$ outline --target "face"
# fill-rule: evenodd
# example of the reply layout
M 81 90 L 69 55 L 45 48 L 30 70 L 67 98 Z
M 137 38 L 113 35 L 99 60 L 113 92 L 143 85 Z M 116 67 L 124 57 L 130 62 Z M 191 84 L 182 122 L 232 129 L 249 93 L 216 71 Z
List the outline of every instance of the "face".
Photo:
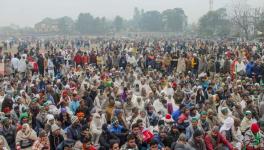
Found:
M 202 137 L 203 139 L 202 135 L 200 136 L 195 137 L 195 141 L 199 142 L 202 141 Z
M 198 125 L 198 121 L 193 121 L 192 124 L 192 126 L 196 127 Z
M 190 111 L 188 110 L 186 110 L 185 113 L 185 115 L 189 115 Z
M 130 148 L 136 148 L 137 145 L 136 144 L 135 139 L 132 139 L 127 142 L 127 146 Z
M 203 121 L 205 121 L 207 116 L 205 115 L 201 115 L 200 119 Z
M 250 114 L 246 115 L 247 118 L 250 119 L 252 118 L 252 114 Z
M 117 143 L 113 144 L 113 145 L 111 149 L 112 150 L 119 150 L 119 145 L 120 144 Z
M 132 129 L 132 133 L 137 135 L 139 133 L 140 129 L 137 127 L 136 127 Z
M 213 131 L 212 130 L 212 135 L 213 137 L 217 137 L 217 132 Z
M 24 134 L 26 131 L 27 127 L 26 126 L 22 126 L 21 132 L 22 131 Z

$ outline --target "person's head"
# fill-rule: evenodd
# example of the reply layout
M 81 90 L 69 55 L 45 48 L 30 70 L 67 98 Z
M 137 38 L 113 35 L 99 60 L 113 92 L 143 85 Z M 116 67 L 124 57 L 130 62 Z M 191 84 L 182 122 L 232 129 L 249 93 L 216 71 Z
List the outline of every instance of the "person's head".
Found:
M 190 114 L 190 110 L 188 108 L 184 107 L 183 109 L 183 113 L 188 116 Z
M 26 134 L 28 131 L 29 133 L 30 128 L 29 124 L 25 123 L 27 124 L 23 124 L 21 130 L 22 132 Z
M 245 117 L 250 120 L 251 118 L 252 120 L 252 115 L 251 111 L 246 111 L 245 113 Z
M 144 129 L 145 126 L 143 120 L 142 119 L 138 119 L 136 123 L 138 126 L 140 130 Z
M 66 139 L 65 141 L 64 139 L 63 145 L 63 149 L 66 150 L 73 150 L 74 149 L 75 141 L 71 139 Z
M 39 134 L 39 137 L 41 141 L 47 141 L 48 140 L 46 131 L 45 130 L 41 130 Z
M 158 144 L 159 144 L 157 140 L 153 139 L 152 139 L 150 143 L 150 150 L 158 150 Z
M 177 124 L 173 124 L 171 128 L 171 132 L 174 133 L 180 132 L 179 131 L 177 127 Z
M 179 143 L 186 144 L 187 140 L 185 134 L 181 133 L 179 137 L 177 142 Z
M 167 136 L 167 131 L 165 127 L 161 127 L 159 131 L 160 138 L 166 138 Z
M 212 129 L 211 135 L 214 137 L 217 137 L 219 132 L 219 127 L 218 126 L 214 126 Z
M 197 129 L 196 129 L 193 134 L 194 141 L 197 142 L 201 142 L 203 139 L 203 132 L 201 130 Z
M 79 121 L 78 117 L 76 116 L 72 116 L 71 121 L 73 127 L 74 125 L 74 127 L 78 126 L 80 122 Z
M 135 135 L 137 135 L 140 131 L 139 125 L 136 123 L 132 125 L 132 133 Z
M 127 148 L 136 148 L 137 146 L 135 140 L 136 139 L 134 135 L 130 134 L 127 136 Z
M 57 124 L 53 124 L 51 127 L 51 131 L 53 135 L 58 136 L 60 135 L 60 128 Z
M 55 123 L 55 119 L 53 115 L 49 114 L 47 116 L 47 122 L 49 125 L 53 125 Z
M 191 119 L 191 122 L 193 127 L 197 127 L 198 123 L 198 118 L 194 117 Z
M 203 111 L 200 113 L 200 118 L 202 122 L 206 121 L 207 117 L 207 112 Z
M 222 107 L 221 111 L 223 115 L 227 115 L 228 113 L 228 108 L 226 107 Z
M 119 141 L 115 140 L 110 140 L 110 150 L 119 150 L 120 149 L 119 146 Z
M 151 105 L 149 105 L 147 110 L 149 114 L 152 114 L 154 111 L 154 107 Z

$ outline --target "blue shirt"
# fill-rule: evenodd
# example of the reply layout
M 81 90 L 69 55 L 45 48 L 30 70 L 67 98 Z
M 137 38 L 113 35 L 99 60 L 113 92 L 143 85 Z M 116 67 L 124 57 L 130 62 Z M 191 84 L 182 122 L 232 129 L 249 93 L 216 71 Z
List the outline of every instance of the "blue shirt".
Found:
M 73 100 L 70 104 L 70 110 L 74 113 L 75 113 L 77 109 L 80 105 L 79 101 L 75 101 Z
M 112 134 L 113 133 L 117 134 L 122 133 L 123 128 L 124 129 L 122 125 L 115 126 L 112 124 L 109 130 Z
M 180 109 L 178 109 L 172 113 L 172 117 L 174 121 L 177 121 L 179 117 L 181 114 L 181 113 Z

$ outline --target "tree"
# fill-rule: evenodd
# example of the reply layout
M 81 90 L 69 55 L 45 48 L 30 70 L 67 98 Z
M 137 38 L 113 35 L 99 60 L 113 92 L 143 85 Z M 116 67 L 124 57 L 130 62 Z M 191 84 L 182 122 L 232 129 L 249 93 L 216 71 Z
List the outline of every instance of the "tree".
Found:
M 162 17 L 160 13 L 161 12 L 155 11 L 149 11 L 145 13 L 144 13 L 141 18 L 140 20 L 140 24 L 139 25 L 142 31 L 152 31 L 150 32 L 157 31 L 161 31 L 163 27 L 162 24 Z
M 66 16 L 58 19 L 57 18 L 59 28 L 59 32 L 64 34 L 68 34 L 73 32 L 74 30 L 74 20 L 73 22 L 72 18 Z
M 247 40 L 249 37 L 250 31 L 254 25 L 253 14 L 252 16 L 253 11 L 252 11 L 253 9 L 245 2 L 247 1 L 238 1 L 235 3 L 233 3 L 231 16 L 232 18 L 233 23 L 238 27 L 239 27 L 242 32 L 242 36 L 243 34 Z
M 231 30 L 230 29 L 231 23 L 227 16 L 227 13 L 225 8 L 221 8 L 215 11 L 210 11 L 199 19 L 199 25 L 198 30 L 201 35 L 206 36 L 225 36 L 229 35 Z
M 169 9 L 162 12 L 162 19 L 164 27 L 164 30 L 167 31 L 178 32 L 182 32 L 184 31 L 184 27 L 187 26 L 187 16 L 185 14 L 183 9 L 179 8 L 175 8 L 173 9 Z
M 76 23 L 76 27 L 77 31 L 80 31 L 78 32 L 85 34 L 92 33 L 94 32 L 93 28 L 94 30 L 94 20 L 93 16 L 89 13 L 81 13 L 80 15 L 79 13 L 78 19 Z
M 118 16 L 116 16 L 113 22 L 113 26 L 116 32 L 117 31 L 118 32 L 124 28 L 124 21 L 122 17 Z

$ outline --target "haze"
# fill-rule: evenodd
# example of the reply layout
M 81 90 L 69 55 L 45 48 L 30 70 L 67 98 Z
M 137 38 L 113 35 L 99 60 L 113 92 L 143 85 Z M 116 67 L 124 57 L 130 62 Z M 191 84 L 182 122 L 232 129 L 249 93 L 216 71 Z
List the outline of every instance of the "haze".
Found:
M 33 27 L 35 23 L 40 21 L 46 17 L 56 18 L 64 16 L 69 16 L 76 20 L 80 12 L 90 12 L 92 15 L 101 17 L 104 16 L 110 19 L 114 18 L 117 14 L 125 18 L 132 18 L 134 9 L 136 7 L 146 10 L 155 10 L 162 11 L 166 9 L 174 8 L 179 7 L 184 9 L 188 17 L 188 22 L 190 23 L 195 22 L 204 14 L 209 10 L 209 0 L 0 0 L 0 26 L 4 26 L 12 24 L 20 25 L 18 26 L 22 27 L 29 26 Z M 214 9 L 225 7 L 230 5 L 232 0 L 214 0 Z M 263 6 L 264 0 L 247 0 L 250 5 L 257 6 Z

